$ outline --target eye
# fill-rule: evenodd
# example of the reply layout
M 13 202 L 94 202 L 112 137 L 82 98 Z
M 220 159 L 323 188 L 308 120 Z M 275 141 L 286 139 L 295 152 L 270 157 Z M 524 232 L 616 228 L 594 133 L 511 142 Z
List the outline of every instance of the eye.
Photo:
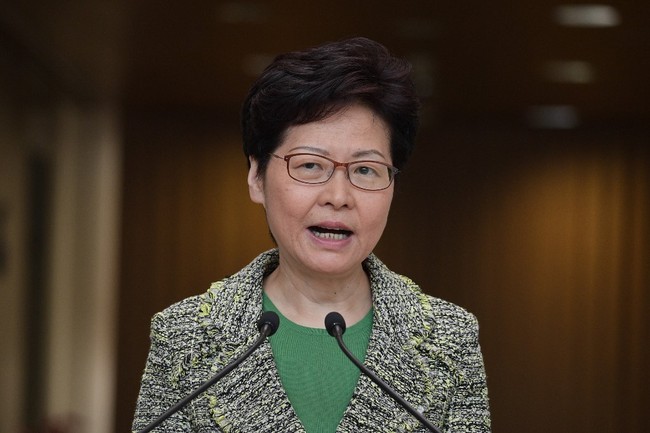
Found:
M 296 168 L 302 169 L 309 170 L 318 170 L 322 169 L 322 166 L 318 163 L 314 161 L 308 161 L 301 163 L 302 164 Z
M 380 165 L 365 163 L 354 166 L 353 174 L 356 176 L 369 177 L 375 177 L 380 175 L 379 170 L 381 166 Z
M 317 155 L 305 154 L 296 154 L 291 157 L 289 169 L 290 175 L 297 180 L 309 183 L 319 183 L 327 180 L 328 174 L 331 173 L 330 162 L 327 160 Z
M 321 172 L 325 170 L 324 165 L 319 161 L 311 159 L 297 158 L 293 166 L 293 170 L 298 171 L 304 173 L 312 173 Z

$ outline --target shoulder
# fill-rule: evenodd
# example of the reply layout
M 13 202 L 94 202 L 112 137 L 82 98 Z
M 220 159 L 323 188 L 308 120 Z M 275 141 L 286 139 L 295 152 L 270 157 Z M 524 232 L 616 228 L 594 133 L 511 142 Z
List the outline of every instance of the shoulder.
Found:
M 271 250 L 261 254 L 250 263 L 235 274 L 213 283 L 206 292 L 182 300 L 166 308 L 154 316 L 152 320 L 152 329 L 171 333 L 182 334 L 197 328 L 205 328 L 213 332 L 217 330 L 222 330 L 229 334 L 238 335 L 240 330 L 250 332 L 254 331 L 254 324 L 261 310 L 262 290 L 263 277 L 272 269 L 277 266 L 278 256 L 277 250 Z
M 210 308 L 206 305 L 205 294 L 201 294 L 186 298 L 174 304 L 155 314 L 151 320 L 151 338 L 167 344 L 184 344 L 189 335 L 195 335 L 196 331 L 199 328 L 201 316 Z
M 406 277 L 400 276 L 408 292 L 416 298 L 419 311 L 419 329 L 411 328 L 410 344 L 416 352 L 421 354 L 424 358 L 436 363 L 438 371 L 447 368 L 451 375 L 460 380 L 473 374 L 473 369 L 482 364 L 479 341 L 479 326 L 476 316 L 466 309 L 452 302 L 423 293 L 418 285 Z
M 153 316 L 151 320 L 150 335 L 151 345 L 149 358 L 155 359 L 169 371 L 165 375 L 172 385 L 190 389 L 193 383 L 197 384 L 207 376 L 209 367 L 215 357 L 222 351 L 225 344 L 233 339 L 213 318 L 214 311 L 218 310 L 218 304 L 226 302 L 224 297 L 214 296 L 213 288 L 220 283 L 214 283 L 209 291 L 203 294 L 189 297 L 171 305 Z
M 422 316 L 427 328 L 428 328 L 439 337 L 444 336 L 448 336 L 452 338 L 463 335 L 468 336 L 473 336 L 478 333 L 478 322 L 476 316 L 465 308 L 454 303 L 425 293 L 421 290 L 420 286 L 407 277 L 400 275 L 399 277 L 403 280 L 408 291 L 418 298 L 418 303 L 422 309 Z
M 375 256 L 371 255 L 364 263 L 369 273 L 375 296 L 384 298 L 393 302 L 391 306 L 400 309 L 408 308 L 410 313 L 417 312 L 417 316 L 426 318 L 430 321 L 436 321 L 446 323 L 455 323 L 461 326 L 473 326 L 476 322 L 474 315 L 462 307 L 451 302 L 426 294 L 417 283 L 408 277 L 391 270 Z
M 386 267 L 375 255 L 369 257 L 365 264 L 371 277 L 375 307 L 381 316 L 382 324 L 391 330 L 390 334 L 402 336 L 416 343 L 428 340 L 436 340 L 440 344 L 460 338 L 467 339 L 476 338 L 478 331 L 478 324 L 475 316 L 463 307 L 453 303 L 425 293 L 418 284 L 408 277 L 395 272 Z

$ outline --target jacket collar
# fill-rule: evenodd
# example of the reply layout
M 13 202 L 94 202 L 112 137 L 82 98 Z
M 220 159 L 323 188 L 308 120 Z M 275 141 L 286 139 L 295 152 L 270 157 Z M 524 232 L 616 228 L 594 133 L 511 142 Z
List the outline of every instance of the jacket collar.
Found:
M 392 272 L 372 254 L 364 263 L 370 279 L 373 296 L 374 319 L 365 365 L 386 381 L 416 409 L 425 410 L 432 404 L 432 388 L 426 364 L 419 361 L 418 348 L 430 331 L 425 318 L 429 304 L 426 296 L 414 289 L 415 285 L 407 279 Z M 267 431 L 304 432 L 283 389 L 274 361 L 270 345 L 267 341 L 245 361 L 207 392 L 212 418 L 225 431 Z M 263 278 L 275 269 L 278 263 L 278 250 L 271 250 L 260 255 L 249 265 L 233 276 L 214 284 L 204 296 L 204 310 L 210 318 L 202 323 L 218 336 L 221 347 L 215 348 L 224 355 L 215 357 L 211 369 L 217 372 L 231 359 L 242 354 L 259 336 L 255 324 L 261 313 Z M 359 427 L 371 421 L 373 425 L 384 425 L 386 431 L 412 431 L 419 427 L 418 422 L 365 376 L 361 375 L 353 396 L 337 431 L 342 432 L 359 431 Z

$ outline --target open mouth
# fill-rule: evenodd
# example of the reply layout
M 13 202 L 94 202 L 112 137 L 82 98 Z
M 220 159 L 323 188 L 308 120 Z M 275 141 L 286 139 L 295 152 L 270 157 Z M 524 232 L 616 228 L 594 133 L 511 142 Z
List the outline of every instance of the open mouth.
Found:
M 343 240 L 347 238 L 352 235 L 352 231 L 345 230 L 333 229 L 315 226 L 312 226 L 308 228 L 315 236 L 322 239 L 333 240 Z

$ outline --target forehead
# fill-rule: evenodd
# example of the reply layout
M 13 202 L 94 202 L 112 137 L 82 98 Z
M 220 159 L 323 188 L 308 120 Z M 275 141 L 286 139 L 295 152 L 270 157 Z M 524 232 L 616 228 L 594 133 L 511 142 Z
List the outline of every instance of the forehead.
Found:
M 375 151 L 387 157 L 390 153 L 390 132 L 388 126 L 384 120 L 370 109 L 360 105 L 352 105 L 336 112 L 324 119 L 288 128 L 278 150 L 289 151 L 308 151 L 330 155 L 349 155 L 360 152 Z

